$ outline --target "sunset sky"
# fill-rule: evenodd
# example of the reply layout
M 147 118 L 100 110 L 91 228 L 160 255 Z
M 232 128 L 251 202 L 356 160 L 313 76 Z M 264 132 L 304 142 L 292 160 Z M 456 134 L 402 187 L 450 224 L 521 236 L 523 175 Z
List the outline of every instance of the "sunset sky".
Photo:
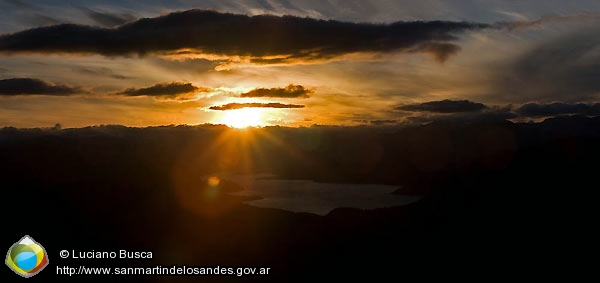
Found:
M 64 128 L 106 124 L 141 126 L 214 123 L 235 126 L 381 125 L 422 122 L 451 117 L 516 119 L 525 121 L 563 114 L 600 115 L 600 2 L 596 0 L 582 1 L 446 1 L 336 0 L 155 1 L 33 1 L 3 0 L 0 4 L 0 126 L 31 127 L 50 127 L 59 122 Z

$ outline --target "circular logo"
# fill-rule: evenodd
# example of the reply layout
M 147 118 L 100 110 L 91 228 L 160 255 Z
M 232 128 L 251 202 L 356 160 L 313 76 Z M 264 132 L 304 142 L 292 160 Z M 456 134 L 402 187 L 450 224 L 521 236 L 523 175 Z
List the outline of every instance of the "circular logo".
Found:
M 15 272 L 20 275 L 26 277 L 30 277 L 36 274 L 49 264 L 47 254 L 43 247 L 29 236 L 25 236 L 18 242 L 9 249 L 6 260 L 6 264 Z

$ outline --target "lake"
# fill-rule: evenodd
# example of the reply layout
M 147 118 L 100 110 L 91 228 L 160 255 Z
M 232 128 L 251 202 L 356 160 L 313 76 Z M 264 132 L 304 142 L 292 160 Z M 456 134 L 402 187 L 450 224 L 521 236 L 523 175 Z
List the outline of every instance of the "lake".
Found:
M 222 177 L 245 187 L 243 191 L 233 193 L 229 195 L 261 197 L 261 199 L 247 201 L 246 204 L 258 207 L 275 208 L 295 212 L 307 212 L 322 215 L 326 215 L 335 208 L 346 207 L 365 209 L 370 209 L 405 205 L 416 201 L 421 197 L 396 195 L 390 194 L 398 188 L 397 186 L 374 184 L 351 184 L 329 183 L 320 183 L 309 180 L 276 179 L 274 175 L 264 174 L 251 174 L 247 175 L 227 175 Z

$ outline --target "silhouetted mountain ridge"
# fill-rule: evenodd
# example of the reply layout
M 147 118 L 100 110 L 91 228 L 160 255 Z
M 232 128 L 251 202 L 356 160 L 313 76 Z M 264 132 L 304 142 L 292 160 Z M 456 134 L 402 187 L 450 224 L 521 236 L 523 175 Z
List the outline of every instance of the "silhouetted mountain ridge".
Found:
M 24 229 L 10 229 L 6 236 L 16 241 L 26 233 L 42 243 L 53 257 L 62 249 L 107 250 L 122 248 L 155 251 L 154 261 L 97 262 L 101 265 L 125 266 L 161 264 L 271 266 L 274 273 L 268 277 L 241 277 L 243 281 L 304 282 L 314 277 L 347 280 L 378 270 L 384 275 L 397 274 L 397 267 L 418 271 L 497 265 L 506 266 L 505 256 L 511 256 L 510 264 L 524 264 L 532 258 L 541 263 L 550 259 L 547 243 L 551 241 L 553 255 L 583 246 L 595 222 L 597 193 L 593 187 L 600 157 L 600 118 L 571 116 L 548 119 L 540 123 L 514 123 L 506 121 L 448 121 L 408 127 L 325 127 L 296 128 L 274 127 L 240 130 L 211 125 L 134 128 L 119 126 L 88 127 L 79 129 L 0 129 L 0 178 L 6 203 L 5 211 L 19 212 L 19 219 L 41 219 L 40 223 Z M 222 172 L 271 172 L 282 178 L 301 178 L 327 182 L 395 184 L 402 187 L 396 192 L 423 195 L 421 200 L 406 206 L 366 210 L 351 208 L 337 208 L 325 216 L 251 207 L 241 203 L 246 199 L 230 196 L 227 192 L 244 189 L 222 176 Z M 126 281 L 161 282 L 165 277 L 114 278 Z M 226 281 L 228 277 L 203 277 L 203 281 Z M 465 260 L 457 263 L 450 255 L 460 254 Z M 82 264 L 73 261 L 57 259 L 60 264 Z M 208 181 L 207 176 L 221 177 L 220 182 Z M 26 209 L 22 206 L 43 208 L 43 212 Z M 199 278 L 181 277 L 183 281 L 193 282 Z M 89 277 L 104 282 L 106 278 Z

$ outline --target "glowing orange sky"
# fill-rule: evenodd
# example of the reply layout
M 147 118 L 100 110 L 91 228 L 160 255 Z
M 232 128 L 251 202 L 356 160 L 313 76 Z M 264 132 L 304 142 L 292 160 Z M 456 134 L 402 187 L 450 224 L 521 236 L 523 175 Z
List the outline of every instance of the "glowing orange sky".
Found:
M 0 94 L 0 126 L 43 127 L 59 123 L 66 127 L 106 124 L 121 124 L 131 126 L 216 123 L 237 127 L 278 125 L 289 126 L 306 126 L 317 124 L 356 125 L 374 123 L 402 122 L 416 118 L 429 117 L 437 113 L 418 113 L 396 110 L 401 105 L 448 99 L 481 102 L 494 109 L 531 102 L 598 102 L 598 83 L 585 76 L 579 76 L 598 66 L 600 39 L 597 24 L 600 20 L 595 6 L 582 6 L 585 14 L 555 8 L 564 16 L 538 19 L 522 7 L 514 7 L 510 10 L 500 10 L 486 21 L 473 14 L 472 21 L 490 24 L 504 20 L 523 24 L 521 29 L 475 29 L 460 33 L 450 43 L 452 48 L 440 62 L 440 49 L 431 49 L 421 44 L 395 52 L 334 50 L 318 58 L 308 51 L 302 54 L 253 56 L 224 54 L 208 54 L 192 49 L 143 55 L 113 56 L 90 53 L 0 53 L 0 87 L 12 78 L 31 78 L 46 83 L 51 87 L 71 87 L 75 90 L 67 95 L 26 93 L 22 95 Z M 283 91 L 290 84 L 311 90 L 308 95 L 291 95 L 279 93 L 279 97 L 239 97 L 255 89 L 271 89 Z M 197 89 L 184 95 L 147 95 L 136 90 L 150 91 L 153 86 L 173 84 L 189 84 Z M 273 105 L 268 108 L 248 108 L 220 111 L 209 108 L 231 103 Z M 6 36 L 34 26 L 0 25 Z M 406 15 L 395 19 L 382 12 L 383 23 L 411 19 Z M 40 6 L 33 6 L 40 11 L 59 11 L 59 6 Z M 86 24 L 86 19 L 74 15 L 73 22 Z M 365 14 L 363 18 L 345 19 L 349 23 L 375 16 Z M 433 12 L 428 16 L 448 20 L 454 20 Z M 455 8 L 468 14 L 468 8 L 457 4 Z M 312 15 L 318 18 L 326 18 L 323 11 Z M 23 9 L 10 6 L 0 13 L 9 13 L 10 9 Z M 490 11 L 502 5 L 490 3 Z M 544 62 L 560 62 L 553 67 Z M 377 6 L 378 1 L 364 1 Z M 143 16 L 153 17 L 148 10 Z M 219 46 L 229 53 L 231 48 Z M 298 15 L 298 11 L 287 11 Z

